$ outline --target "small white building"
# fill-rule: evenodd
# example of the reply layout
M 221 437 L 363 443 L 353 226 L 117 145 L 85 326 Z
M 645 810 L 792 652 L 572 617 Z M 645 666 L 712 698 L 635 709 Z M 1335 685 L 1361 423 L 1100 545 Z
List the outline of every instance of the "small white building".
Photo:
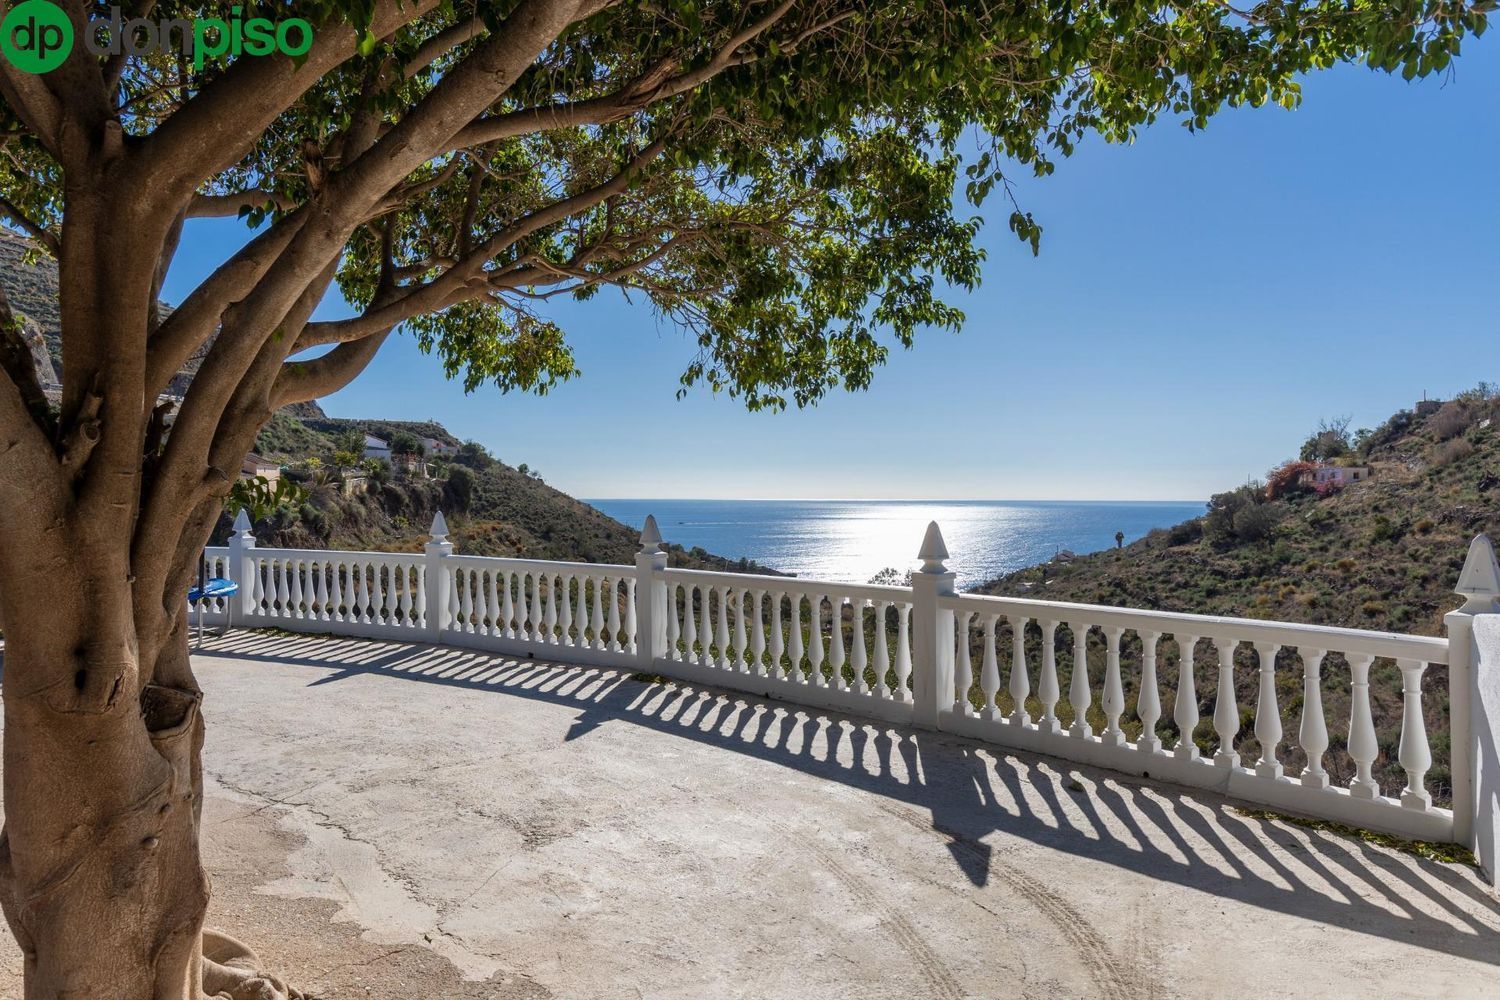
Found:
M 390 460 L 392 456 L 390 445 L 388 441 L 377 436 L 366 433 L 363 457 L 370 459 L 377 459 Z
M 428 436 L 421 439 L 424 449 L 425 455 L 429 457 L 455 454 L 457 449 L 453 446 L 443 441 Z
M 280 468 L 279 464 L 264 458 L 254 452 L 247 454 L 242 465 L 240 479 L 263 478 L 273 485 L 280 479 Z
M 1370 479 L 1370 469 L 1366 467 L 1337 466 L 1321 465 L 1301 477 L 1304 484 L 1320 487 L 1332 486 L 1341 487 Z

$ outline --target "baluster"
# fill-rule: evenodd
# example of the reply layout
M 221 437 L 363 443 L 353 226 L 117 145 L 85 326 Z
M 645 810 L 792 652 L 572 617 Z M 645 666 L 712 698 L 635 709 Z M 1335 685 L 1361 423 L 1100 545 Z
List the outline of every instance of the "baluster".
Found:
M 569 620 L 576 634 L 572 640 L 572 645 L 576 648 L 588 648 L 587 628 L 589 623 L 587 590 L 588 576 L 570 577 L 569 587 L 574 589 L 572 600 L 573 609 Z M 562 599 L 564 604 L 568 604 L 568 593 L 565 588 Z
M 718 592 L 718 602 L 717 613 L 714 617 L 714 666 L 721 670 L 729 670 L 729 596 L 733 591 L 720 585 L 720 588 L 708 588 Z
M 343 608 L 343 590 L 341 578 L 345 570 L 344 563 L 332 563 L 330 567 L 330 612 L 333 620 L 340 621 L 346 620 Z
M 890 661 L 888 647 L 889 640 L 888 611 L 891 606 L 889 601 L 879 601 L 874 604 L 875 615 L 873 640 L 874 646 L 874 681 L 872 692 L 876 698 L 886 697 L 890 692 L 886 676 L 890 668 Z
M 621 648 L 619 637 L 621 623 L 620 619 L 619 578 L 613 578 L 609 581 L 609 601 L 607 611 L 607 626 L 608 640 L 606 646 L 611 652 L 619 652 Z
M 1037 727 L 1043 732 L 1058 734 L 1062 732 L 1062 726 L 1056 715 L 1056 705 L 1060 698 L 1060 689 L 1057 672 L 1055 642 L 1058 623 L 1052 620 L 1039 620 L 1042 633 L 1042 661 L 1038 695 L 1043 711 Z
M 360 624 L 368 623 L 367 611 L 368 605 L 368 594 L 366 577 L 367 569 L 366 564 L 361 563 L 351 566 L 351 583 L 352 597 L 351 620 Z
M 476 571 L 476 615 L 475 630 L 484 635 L 490 635 L 495 605 L 494 600 L 494 572 L 487 568 Z
M 1375 799 L 1379 794 L 1378 783 L 1373 779 L 1372 769 L 1378 750 L 1371 709 L 1368 678 L 1374 657 L 1362 654 L 1346 654 L 1351 670 L 1351 715 L 1348 751 L 1356 766 L 1356 775 L 1349 785 L 1350 796 L 1363 799 Z
M 962 716 L 973 716 L 973 708 L 970 699 L 970 691 L 973 685 L 972 654 L 970 639 L 970 624 L 975 616 L 971 613 L 959 611 L 954 614 L 957 626 L 955 634 L 955 697 L 954 708 Z
M 1007 618 L 1012 628 L 1012 649 L 1010 677 L 1008 690 L 1014 703 L 1010 721 L 1018 725 L 1029 725 L 1031 720 L 1024 704 L 1031 691 L 1027 668 L 1025 647 L 1026 627 L 1030 619 L 1025 616 L 1012 615 Z
M 1085 623 L 1071 623 L 1074 639 L 1074 656 L 1069 698 L 1074 711 L 1074 719 L 1069 734 L 1076 738 L 1091 738 L 1093 734 L 1086 717 L 1087 710 L 1093 701 L 1088 673 L 1087 652 L 1089 625 Z
M 592 587 L 590 598 L 590 621 L 591 639 L 590 646 L 594 649 L 605 649 L 604 634 L 604 577 L 595 577 L 591 579 Z
M 1233 674 L 1234 656 L 1238 641 L 1215 637 L 1213 641 L 1219 655 L 1218 686 L 1213 719 L 1215 731 L 1219 738 L 1219 746 L 1213 761 L 1218 766 L 1232 768 L 1239 764 L 1238 755 L 1234 748 L 1234 742 L 1240 728 L 1240 721 Z
M 482 569 L 470 569 L 464 572 L 467 607 L 465 614 L 464 632 L 482 631 L 483 577 Z
M 1120 643 L 1123 627 L 1106 627 L 1102 629 L 1107 641 L 1106 669 L 1102 705 L 1106 718 L 1106 728 L 1100 739 L 1105 743 L 1121 747 L 1125 742 L 1125 735 L 1120 725 L 1120 721 L 1125 705 L 1120 662 Z
M 413 581 L 420 581 L 424 574 L 423 568 L 392 565 L 388 569 L 388 582 L 392 592 L 393 605 L 400 616 L 401 624 L 406 627 L 415 627 L 421 624 L 423 611 L 425 607 L 425 591 Z
M 1157 644 L 1161 634 L 1154 631 L 1137 631 L 1142 643 L 1142 667 L 1141 684 L 1137 701 L 1137 712 L 1142 724 L 1142 731 L 1137 743 L 1137 749 L 1150 753 L 1155 753 L 1163 749 L 1155 727 L 1161 715 L 1157 675 Z
M 802 670 L 802 662 L 804 655 L 804 648 L 802 626 L 802 610 L 803 598 L 801 594 L 790 594 L 791 619 L 790 624 L 788 658 L 788 679 L 796 683 L 806 683 L 807 679 Z
M 1409 777 L 1401 796 L 1402 807 L 1426 811 L 1431 805 L 1431 797 L 1425 788 L 1425 775 L 1431 766 L 1432 760 L 1421 703 L 1421 678 L 1426 666 L 1425 662 L 1402 659 L 1397 662 L 1402 675 L 1403 715 L 1397 758 Z
M 626 651 L 633 656 L 637 651 L 637 624 L 635 595 L 637 582 L 634 577 L 626 578 L 626 588 L 625 609 L 626 613 L 625 632 Z
M 771 603 L 771 627 L 769 648 L 770 654 L 769 675 L 773 677 L 782 677 L 782 658 L 784 651 L 784 640 L 782 628 L 782 606 L 783 594 L 779 592 L 774 592 L 770 595 Z
M 838 690 L 848 689 L 843 673 L 847 661 L 843 631 L 843 597 L 829 597 L 830 616 L 830 644 L 829 648 L 830 686 Z
M 908 684 L 912 668 L 910 650 L 910 631 L 909 626 L 910 606 L 905 604 L 896 604 L 898 627 L 895 669 L 895 699 L 902 702 L 909 700 Z
M 486 575 L 486 609 L 488 616 L 488 622 L 486 628 L 486 635 L 495 636 L 502 634 L 502 627 L 499 617 L 499 610 L 500 606 L 498 589 L 503 576 L 503 570 L 491 570 Z
M 698 588 L 700 605 L 699 610 L 699 641 L 700 645 L 699 662 L 700 666 L 709 667 L 713 666 L 712 647 L 714 633 L 712 628 L 711 605 L 712 588 L 706 585 Z
M 526 640 L 529 636 L 531 619 L 530 615 L 529 574 L 518 570 L 515 575 L 514 613 L 515 623 L 514 633 L 517 640 Z
M 734 658 L 734 670 L 739 673 L 746 673 L 749 669 L 746 646 L 747 639 L 744 618 L 744 607 L 745 591 L 739 590 L 730 593 L 734 622 L 733 640 Z
M 411 623 L 413 627 L 424 625 L 437 614 L 436 609 L 427 608 L 426 585 L 427 566 L 423 565 L 416 568 L 410 575 L 404 566 L 401 570 L 403 582 L 407 584 L 411 592 L 411 600 L 413 607 L 413 617 Z
M 458 605 L 457 617 L 453 626 L 456 632 L 473 632 L 473 573 L 467 569 L 460 568 L 454 575 L 455 601 Z
M 998 713 L 995 699 L 1000 686 L 1000 682 L 996 649 L 996 629 L 999 616 L 991 613 L 985 620 L 983 636 L 983 656 L 980 682 L 984 700 L 980 714 L 982 718 L 992 720 L 996 718 Z
M 666 589 L 666 660 L 682 660 L 676 649 L 676 640 L 681 639 L 682 633 L 676 613 L 676 583 L 667 582 Z
M 751 605 L 752 609 L 750 623 L 751 634 L 750 638 L 752 667 L 753 674 L 757 676 L 766 676 L 764 658 L 766 643 L 765 628 L 761 611 L 762 599 L 765 591 L 755 590 L 751 592 Z
M 694 589 L 691 585 L 683 585 L 683 594 L 682 623 L 681 630 L 684 649 L 680 658 L 685 662 L 692 662 L 696 655 L 694 648 L 698 640 L 697 628 L 693 609 Z
M 814 685 L 821 687 L 828 685 L 822 671 L 824 652 L 822 636 L 821 613 L 822 595 L 812 594 L 808 596 L 810 610 L 808 641 L 808 657 L 811 667 L 811 678 Z
M 1259 688 L 1254 731 L 1261 748 L 1261 755 L 1255 767 L 1257 776 L 1269 778 L 1279 778 L 1282 774 L 1282 767 L 1277 758 L 1276 749 L 1282 738 L 1283 732 L 1275 686 L 1275 663 L 1279 646 L 1273 643 L 1256 643 L 1254 647 L 1258 658 L 1259 674 Z
M 512 639 L 516 634 L 510 626 L 510 622 L 516 615 L 516 608 L 510 599 L 510 570 L 500 570 L 494 575 L 499 577 L 499 623 L 499 635 L 505 639 Z
M 267 606 L 267 613 L 280 617 L 287 614 L 284 584 L 283 560 L 272 560 L 267 567 L 267 575 L 269 583 L 269 592 Z
M 370 567 L 370 576 L 367 589 L 367 596 L 369 603 L 369 618 L 372 623 L 390 624 L 387 605 L 388 598 L 387 591 L 382 582 L 382 567 L 377 563 L 371 562 Z
M 868 667 L 868 657 L 864 634 L 864 612 L 866 604 L 865 599 L 850 599 L 850 607 L 852 612 L 851 655 L 850 663 L 852 674 L 849 684 L 849 690 L 859 693 L 866 693 L 868 689 L 865 672 Z
M 1301 783 L 1307 787 L 1322 789 L 1329 786 L 1329 777 L 1321 761 L 1329 745 L 1329 738 L 1323 706 L 1321 690 L 1321 668 L 1325 655 L 1325 650 L 1308 647 L 1298 647 L 1298 653 L 1303 663 L 1304 677 L 1303 713 L 1299 733 L 1299 742 L 1307 756 L 1307 764 L 1301 775 Z
M 544 644 L 547 640 L 546 625 L 546 578 L 540 571 L 529 574 L 530 586 L 529 612 L 530 624 L 529 631 L 531 642 Z
M 1198 759 L 1199 753 L 1193 735 L 1199 721 L 1198 701 L 1195 677 L 1195 649 L 1198 637 L 1178 634 L 1174 636 L 1178 645 L 1180 658 L 1178 683 L 1174 705 L 1174 719 L 1179 729 L 1179 738 L 1173 754 L 1180 759 Z
M 543 641 L 549 644 L 554 644 L 558 642 L 556 632 L 559 616 L 557 605 L 557 581 L 553 573 L 545 573 L 541 579 L 545 601 L 543 624 L 544 632 Z
M 303 578 L 305 566 L 304 562 L 299 559 L 293 562 L 291 566 L 292 579 L 291 596 L 292 617 L 299 619 L 305 618 Z
M 324 564 L 320 561 L 308 561 L 304 565 L 307 611 L 307 620 L 320 620 L 326 613 L 326 601 L 324 571 Z

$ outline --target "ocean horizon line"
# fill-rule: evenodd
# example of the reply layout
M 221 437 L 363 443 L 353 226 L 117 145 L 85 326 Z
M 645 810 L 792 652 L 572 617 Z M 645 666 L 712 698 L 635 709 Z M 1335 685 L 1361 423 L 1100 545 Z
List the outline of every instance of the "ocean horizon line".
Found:
M 870 498 L 848 497 L 777 497 L 773 498 L 628 496 L 579 496 L 583 502 L 631 502 L 636 503 L 657 501 L 675 503 L 693 502 L 752 503 L 803 503 L 922 504 L 1105 504 L 1176 505 L 1208 502 L 1203 498 L 1127 499 L 999 498 Z

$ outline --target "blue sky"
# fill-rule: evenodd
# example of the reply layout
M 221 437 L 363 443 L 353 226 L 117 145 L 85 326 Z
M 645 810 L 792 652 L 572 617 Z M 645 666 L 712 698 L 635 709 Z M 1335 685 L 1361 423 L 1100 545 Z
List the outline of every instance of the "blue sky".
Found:
M 553 310 L 571 337 L 584 376 L 541 398 L 483 390 L 466 397 L 405 334 L 391 341 L 363 377 L 322 404 L 334 416 L 437 420 L 512 464 L 528 463 L 560 489 L 585 497 L 1113 499 L 1198 499 L 1258 475 L 1290 454 L 1321 417 L 1352 413 L 1355 426 L 1371 426 L 1427 393 L 1441 398 L 1483 379 L 1500 380 L 1495 354 L 1500 267 L 1500 209 L 1493 181 L 1500 148 L 1500 40 L 1473 43 L 1447 79 L 1411 83 L 1351 66 L 1310 78 L 1302 108 L 1227 111 L 1196 135 L 1169 121 L 1145 131 L 1133 146 L 1087 145 L 1048 179 L 1021 179 L 1017 195 L 1046 228 L 1039 259 L 1012 238 L 999 198 L 983 207 L 989 256 L 980 290 L 956 298 L 969 317 L 962 334 L 931 333 L 881 371 L 868 393 L 832 396 L 814 410 L 751 414 L 733 400 L 703 391 L 675 400 L 678 375 L 694 351 L 685 334 L 613 293 Z M 243 239 L 243 227 L 224 220 L 193 224 L 164 292 L 174 302 Z M 342 302 L 329 301 L 320 316 L 348 314 Z

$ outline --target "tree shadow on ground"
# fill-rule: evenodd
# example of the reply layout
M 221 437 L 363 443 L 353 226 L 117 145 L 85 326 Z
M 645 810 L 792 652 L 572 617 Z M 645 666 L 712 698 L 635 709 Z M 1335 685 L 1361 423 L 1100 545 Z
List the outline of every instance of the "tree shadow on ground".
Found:
M 1013 882 L 1016 870 L 998 865 L 985 838 L 997 832 L 1225 899 L 1500 966 L 1500 903 L 1485 890 L 1476 871 L 1396 853 L 1343 835 L 1247 817 L 1221 796 L 1007 750 L 943 733 L 918 730 L 706 687 L 640 680 L 625 671 L 572 666 L 460 649 L 244 631 L 211 641 L 205 653 L 320 668 L 314 687 L 368 674 L 546 701 L 580 710 L 565 739 L 578 740 L 606 723 L 626 723 L 756 758 L 880 796 L 882 811 L 940 835 L 963 876 L 979 887 L 998 875 Z

